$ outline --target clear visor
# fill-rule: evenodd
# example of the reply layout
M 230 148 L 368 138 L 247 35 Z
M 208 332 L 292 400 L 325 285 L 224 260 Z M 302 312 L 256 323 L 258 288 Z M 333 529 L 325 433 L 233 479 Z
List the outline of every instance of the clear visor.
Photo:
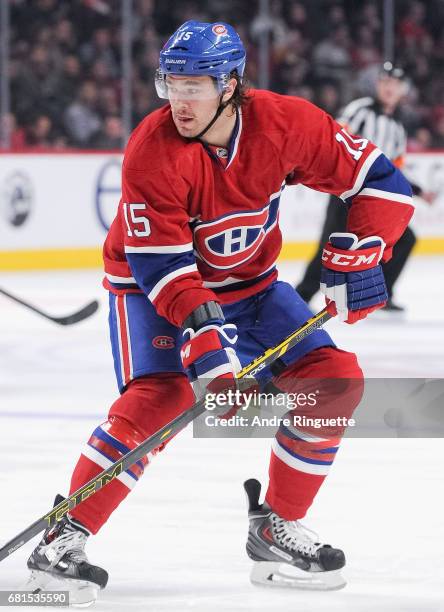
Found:
M 193 75 L 185 76 L 166 74 L 162 70 L 157 70 L 155 77 L 155 85 L 158 96 L 163 99 L 172 100 L 208 100 L 218 98 L 225 91 L 228 80 L 228 75 L 218 75 L 218 77 L 201 76 L 197 77 Z

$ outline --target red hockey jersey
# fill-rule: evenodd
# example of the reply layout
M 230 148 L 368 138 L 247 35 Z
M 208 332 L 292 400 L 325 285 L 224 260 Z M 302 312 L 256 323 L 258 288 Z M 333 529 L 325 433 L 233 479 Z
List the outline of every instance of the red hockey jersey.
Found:
M 128 144 L 123 162 L 122 195 L 117 214 L 104 245 L 105 286 L 114 293 L 143 291 L 160 314 L 178 327 L 198 305 L 210 300 L 228 303 L 247 297 L 263 289 L 277 277 L 276 264 L 282 242 L 278 221 L 280 195 L 286 185 L 300 183 L 317 190 L 339 195 L 349 207 L 348 229 L 361 237 L 380 235 L 387 244 L 383 260 L 390 259 L 392 246 L 403 232 L 413 212 L 410 186 L 398 169 L 370 142 L 350 135 L 328 115 L 306 100 L 252 89 L 249 102 L 239 109 L 228 152 L 180 137 L 173 122 L 169 105 L 149 114 L 134 131 Z

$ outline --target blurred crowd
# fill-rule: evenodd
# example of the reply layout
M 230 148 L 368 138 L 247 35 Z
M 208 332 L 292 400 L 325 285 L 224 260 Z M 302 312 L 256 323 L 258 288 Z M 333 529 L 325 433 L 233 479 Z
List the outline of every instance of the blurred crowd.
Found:
M 228 21 L 236 27 L 247 47 L 247 78 L 252 87 L 261 83 L 258 43 L 266 35 L 270 42 L 269 74 L 271 90 L 308 99 L 335 116 L 346 102 L 359 95 L 371 95 L 377 73 L 383 59 L 382 0 L 300 0 L 270 0 L 270 14 L 266 19 L 259 14 L 259 0 L 133 0 L 132 43 L 132 128 L 148 113 L 163 103 L 156 95 L 152 81 L 160 48 L 177 26 L 188 19 L 207 21 Z M 0 119 L 0 131 L 7 132 L 13 149 L 64 149 L 69 148 L 120 149 L 125 138 L 121 118 L 122 91 L 121 70 L 121 0 L 9 0 L 11 7 L 10 54 L 10 81 L 11 113 Z M 409 78 L 408 92 L 401 106 L 409 137 L 409 149 L 415 151 L 444 147 L 444 0 L 395 0 L 395 62 L 404 68 Z

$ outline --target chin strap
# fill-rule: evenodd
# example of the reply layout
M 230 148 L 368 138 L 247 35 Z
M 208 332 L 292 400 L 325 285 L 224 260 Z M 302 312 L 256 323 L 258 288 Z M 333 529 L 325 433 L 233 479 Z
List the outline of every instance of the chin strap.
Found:
M 190 138 L 190 140 L 198 140 L 212 127 L 226 107 L 230 104 L 231 98 L 227 102 L 222 102 L 223 94 L 220 95 L 219 101 L 219 105 L 217 110 L 213 118 L 203 130 L 197 135 Z

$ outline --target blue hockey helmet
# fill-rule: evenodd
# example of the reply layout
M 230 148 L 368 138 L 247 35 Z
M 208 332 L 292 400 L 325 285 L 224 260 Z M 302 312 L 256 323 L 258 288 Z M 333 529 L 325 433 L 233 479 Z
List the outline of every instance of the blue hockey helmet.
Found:
M 190 20 L 184 23 L 169 39 L 160 53 L 160 61 L 155 80 L 156 88 L 159 97 L 169 99 L 168 90 L 166 80 L 167 75 L 186 76 L 210 76 L 215 79 L 219 96 L 223 94 L 230 76 L 235 71 L 242 81 L 245 66 L 246 54 L 242 41 L 233 27 L 228 24 L 220 22 L 214 23 L 199 22 Z

